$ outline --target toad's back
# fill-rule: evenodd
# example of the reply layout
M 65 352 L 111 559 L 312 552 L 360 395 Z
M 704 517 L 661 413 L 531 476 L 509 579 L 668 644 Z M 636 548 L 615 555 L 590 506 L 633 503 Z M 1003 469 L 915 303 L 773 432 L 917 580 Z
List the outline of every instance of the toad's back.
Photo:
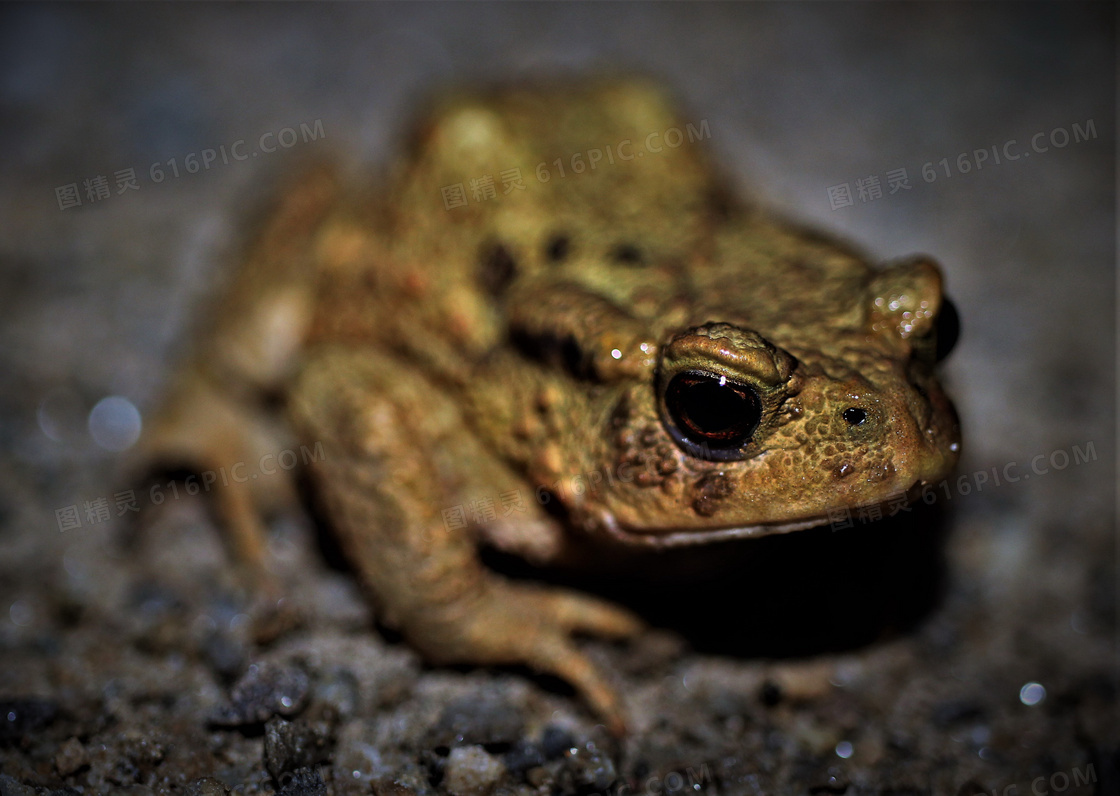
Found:
M 676 116 L 659 91 L 638 82 L 607 81 L 451 96 L 437 103 L 416 127 L 408 157 L 399 164 L 387 190 L 357 215 L 353 206 L 331 218 L 320 233 L 322 281 L 316 337 L 387 336 L 422 359 L 433 357 L 432 344 L 467 355 L 485 352 L 506 339 L 501 301 L 512 285 L 546 279 L 580 283 L 627 306 L 659 316 L 670 301 L 688 295 L 694 264 L 710 257 L 715 242 L 710 232 L 713 213 L 725 212 L 728 199 L 708 165 L 701 140 L 711 134 L 706 121 L 687 122 Z M 353 297 L 363 293 L 377 305 L 374 312 Z

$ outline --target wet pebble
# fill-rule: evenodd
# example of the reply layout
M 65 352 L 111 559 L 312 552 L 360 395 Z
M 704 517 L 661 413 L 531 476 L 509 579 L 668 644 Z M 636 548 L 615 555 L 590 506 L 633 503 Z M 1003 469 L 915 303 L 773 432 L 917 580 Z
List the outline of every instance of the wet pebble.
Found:
M 398 757 L 396 764 L 383 770 L 370 780 L 374 793 L 383 796 L 434 796 L 438 792 L 434 789 L 431 769 L 421 762 Z
M 452 796 L 487 796 L 505 772 L 505 767 L 499 759 L 491 755 L 480 746 L 463 746 L 452 750 L 447 760 L 443 785 Z
M 592 742 L 588 741 L 581 744 L 568 751 L 558 774 L 557 778 L 561 791 L 568 793 L 604 793 L 618 778 L 617 769 L 612 759 Z
M 448 703 L 442 712 L 432 732 L 431 746 L 439 746 L 511 744 L 523 734 L 523 717 L 504 699 L 494 694 L 484 692 L 469 695 L 455 699 Z
M 0 774 L 0 795 L 5 796 L 38 796 L 35 788 L 25 785 L 18 780 L 8 775 Z
M 132 728 L 122 732 L 118 737 L 129 758 L 143 768 L 146 772 L 162 763 L 165 757 L 165 751 L 163 742 L 158 733 L 138 728 Z
M 231 791 L 223 782 L 212 777 L 201 777 L 189 783 L 185 791 L 185 796 L 228 796 Z
M 215 630 L 207 634 L 201 645 L 201 652 L 204 658 L 214 672 L 227 683 L 234 679 L 244 668 L 248 656 L 246 644 L 234 634 L 224 631 Z
M 300 768 L 288 774 L 283 775 L 280 789 L 276 796 L 326 796 L 327 792 L 326 786 L 319 771 L 313 768 Z
M 540 747 L 547 761 L 562 758 L 568 751 L 576 746 L 575 740 L 570 732 L 564 728 L 553 725 L 549 725 L 544 729 L 540 743 Z
M 546 760 L 544 753 L 538 745 L 526 739 L 520 739 L 514 745 L 503 757 L 503 763 L 510 772 L 519 776 L 530 769 L 544 764 Z
M 264 767 L 276 782 L 281 782 L 283 775 L 327 761 L 333 745 L 332 728 L 325 722 L 310 722 L 300 719 L 290 722 L 278 717 L 273 717 L 266 723 L 264 742 Z
M 332 707 L 341 719 L 346 719 L 353 715 L 360 705 L 361 691 L 357 678 L 349 669 L 338 667 L 332 667 L 320 673 L 315 684 L 315 701 Z
M 274 715 L 289 716 L 297 714 L 306 704 L 311 685 L 309 675 L 299 666 L 259 662 L 251 665 L 245 675 L 235 683 L 231 689 L 229 703 L 215 711 L 210 720 L 215 724 L 225 726 L 239 726 L 263 723 Z

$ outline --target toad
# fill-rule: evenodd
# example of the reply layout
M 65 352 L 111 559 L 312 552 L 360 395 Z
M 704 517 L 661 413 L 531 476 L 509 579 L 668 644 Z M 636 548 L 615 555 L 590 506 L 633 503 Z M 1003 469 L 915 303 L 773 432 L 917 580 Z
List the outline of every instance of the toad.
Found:
M 315 498 L 384 621 L 433 663 L 522 664 L 567 680 L 614 730 L 622 731 L 624 711 L 613 687 L 571 639 L 574 632 L 623 639 L 641 631 L 641 621 L 618 605 L 574 591 L 504 578 L 479 563 L 483 542 L 536 562 L 579 566 L 595 549 L 672 548 L 794 531 L 827 523 L 831 512 L 883 503 L 946 477 L 959 457 L 959 422 L 933 371 L 950 343 L 939 327 L 947 311 L 938 266 L 924 255 L 875 266 L 849 247 L 774 217 L 730 192 L 703 144 L 709 125 L 683 119 L 659 88 L 637 79 L 601 79 L 450 94 L 433 102 L 379 190 L 353 190 L 329 167 L 313 169 L 282 194 L 144 434 L 142 457 L 212 472 L 236 462 L 258 463 L 294 445 L 321 452 L 307 469 Z M 208 488 L 239 561 L 263 574 L 265 509 L 294 500 L 288 471 L 272 466 L 271 475 Z

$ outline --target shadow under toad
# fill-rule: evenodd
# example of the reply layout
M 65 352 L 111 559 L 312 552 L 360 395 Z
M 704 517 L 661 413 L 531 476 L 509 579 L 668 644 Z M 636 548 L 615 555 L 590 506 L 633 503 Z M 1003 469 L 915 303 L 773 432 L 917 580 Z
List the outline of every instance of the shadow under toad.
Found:
M 910 512 L 872 522 L 853 519 L 851 527 L 835 529 L 827 526 L 780 535 L 642 554 L 631 559 L 609 559 L 609 568 L 591 575 L 544 571 L 492 550 L 484 550 L 484 562 L 509 576 L 542 579 L 584 590 L 628 606 L 653 626 L 679 632 L 697 652 L 745 657 L 794 657 L 855 649 L 912 630 L 937 606 L 945 585 L 945 521 L 940 506 L 912 505 Z

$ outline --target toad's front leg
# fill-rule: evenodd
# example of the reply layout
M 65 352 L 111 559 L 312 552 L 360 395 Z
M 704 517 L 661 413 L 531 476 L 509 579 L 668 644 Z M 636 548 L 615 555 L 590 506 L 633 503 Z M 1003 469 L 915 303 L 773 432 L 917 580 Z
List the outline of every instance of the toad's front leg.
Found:
M 384 623 L 396 628 L 433 663 L 520 664 L 558 676 L 575 686 L 614 732 L 624 731 L 623 712 L 615 692 L 570 639 L 574 631 L 614 637 L 633 636 L 642 624 L 622 608 L 566 590 L 511 582 L 481 566 L 474 541 L 465 531 L 446 530 L 442 510 L 515 485 L 516 477 L 466 430 L 460 408 L 432 382 L 394 358 L 368 350 L 323 350 L 312 358 L 298 382 L 290 404 L 294 422 L 303 439 L 323 444 L 324 458 L 311 470 L 315 490 L 344 548 L 382 612 Z

